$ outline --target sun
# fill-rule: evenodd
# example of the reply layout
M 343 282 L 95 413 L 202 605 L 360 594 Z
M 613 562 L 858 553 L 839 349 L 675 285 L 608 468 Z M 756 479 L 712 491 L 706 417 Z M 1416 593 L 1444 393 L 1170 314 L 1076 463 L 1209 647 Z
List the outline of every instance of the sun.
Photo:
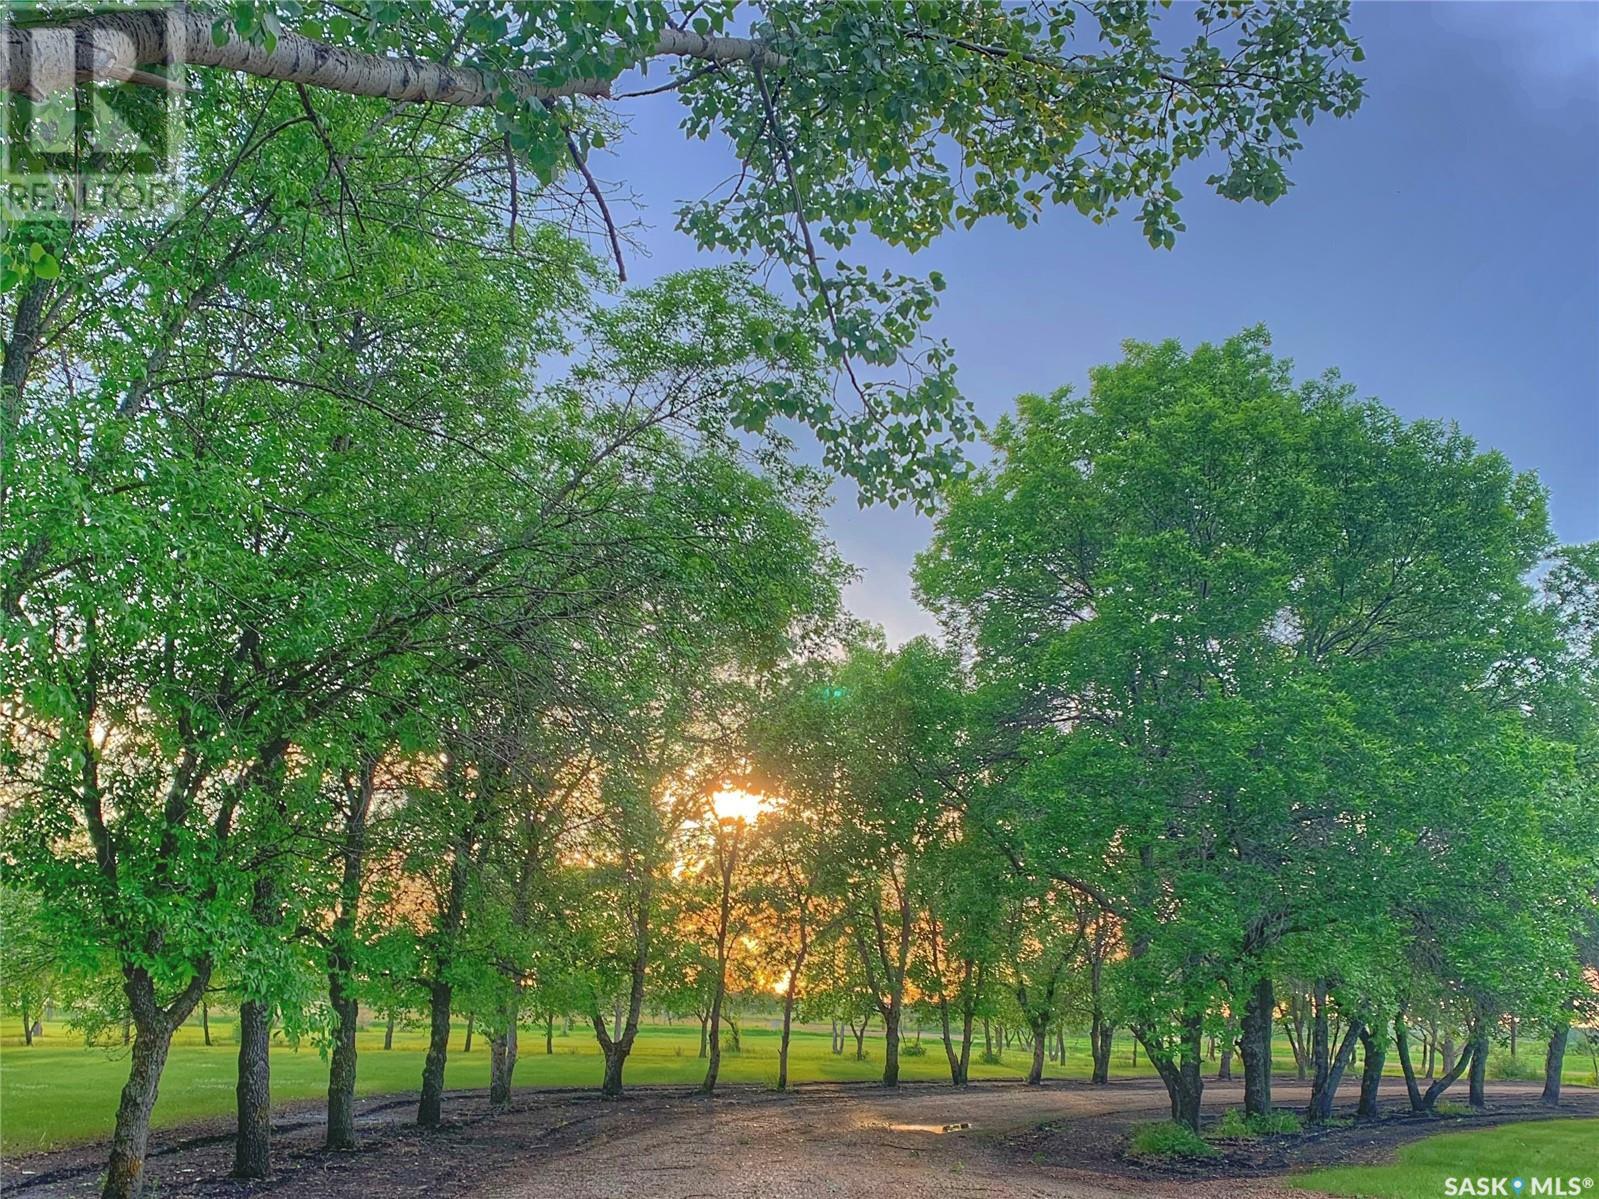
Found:
M 720 820 L 743 820 L 748 823 L 753 823 L 770 808 L 767 799 L 763 796 L 733 787 L 724 787 L 711 796 L 713 813 Z

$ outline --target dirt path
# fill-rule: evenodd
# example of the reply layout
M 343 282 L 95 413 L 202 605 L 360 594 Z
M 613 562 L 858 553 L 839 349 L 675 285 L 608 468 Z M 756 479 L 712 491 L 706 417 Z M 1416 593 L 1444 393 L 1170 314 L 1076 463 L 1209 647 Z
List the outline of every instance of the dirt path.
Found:
M 491 1116 L 481 1092 L 450 1095 L 445 1128 L 425 1133 L 411 1126 L 414 1097 L 387 1097 L 364 1100 L 359 1110 L 361 1151 L 330 1155 L 319 1150 L 322 1126 L 314 1106 L 287 1110 L 276 1127 L 277 1177 L 261 1184 L 228 1180 L 232 1152 L 225 1121 L 155 1137 L 147 1171 L 160 1199 L 233 1199 L 253 1195 L 390 1199 L 455 1196 L 465 1199 L 615 1199 L 640 1195 L 665 1199 L 807 1199 L 814 1197 L 1033 1197 L 1057 1199 L 1146 1196 L 1152 1199 L 1305 1199 L 1307 1192 L 1283 1189 L 1280 1176 L 1303 1165 L 1379 1159 L 1406 1141 L 1448 1128 L 1540 1117 L 1535 1087 L 1507 1082 L 1491 1087 L 1488 1115 L 1450 1122 L 1402 1118 L 1234 1147 L 1205 1168 L 1150 1169 L 1124 1156 L 1129 1126 L 1166 1115 L 1166 1095 L 1155 1080 L 1127 1080 L 1100 1088 L 1059 1082 L 1040 1089 L 1002 1083 L 978 1084 L 963 1092 L 923 1083 L 892 1092 L 859 1085 L 813 1085 L 784 1096 L 756 1088 L 732 1088 L 712 1102 L 668 1088 L 639 1088 L 623 1102 L 603 1103 L 590 1093 L 522 1091 L 509 1112 Z M 0 1189 L 21 1199 L 59 1199 L 95 1194 L 104 1149 L 93 1147 L 5 1162 Z M 1205 1107 L 1213 1113 L 1242 1102 L 1238 1084 L 1210 1084 Z M 1599 1092 L 1573 1087 L 1564 1114 L 1599 1116 Z M 1279 1080 L 1273 1094 L 1282 1105 L 1303 1104 L 1307 1088 Z M 1403 1106 L 1402 1086 L 1385 1093 L 1391 1105 Z

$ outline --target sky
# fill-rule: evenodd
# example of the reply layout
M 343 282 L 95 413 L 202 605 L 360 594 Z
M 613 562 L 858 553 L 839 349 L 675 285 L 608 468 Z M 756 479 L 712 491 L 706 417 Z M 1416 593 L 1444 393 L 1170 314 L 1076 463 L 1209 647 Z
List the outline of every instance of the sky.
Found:
M 1289 171 L 1296 187 L 1271 207 L 1223 201 L 1204 189 L 1204 163 L 1179 178 L 1186 228 L 1173 251 L 1151 250 L 1130 218 L 1097 227 L 1068 209 L 1052 210 L 1026 231 L 994 223 L 951 232 L 910 261 L 917 271 L 941 270 L 949 282 L 933 330 L 956 349 L 961 388 L 987 421 L 1008 410 L 1018 394 L 1085 386 L 1089 367 L 1118 359 L 1123 340 L 1215 341 L 1262 322 L 1302 378 L 1336 366 L 1348 382 L 1410 419 L 1447 419 L 1544 481 L 1556 535 L 1566 543 L 1599 539 L 1599 0 L 1565 3 L 1356 1 L 1351 24 L 1365 47 L 1368 98 L 1351 120 L 1317 120 Z M 669 95 L 628 102 L 616 159 L 595 165 L 632 195 L 621 216 L 637 223 L 629 277 L 641 281 L 706 261 L 673 226 L 673 211 L 727 172 L 726 148 L 686 141 L 676 127 L 681 111 Z M 903 509 L 859 508 L 849 487 L 841 486 L 827 523 L 840 551 L 863 572 L 845 596 L 853 613 L 883 625 L 893 643 L 936 628 L 912 597 L 908 570 L 932 533 L 929 519 Z

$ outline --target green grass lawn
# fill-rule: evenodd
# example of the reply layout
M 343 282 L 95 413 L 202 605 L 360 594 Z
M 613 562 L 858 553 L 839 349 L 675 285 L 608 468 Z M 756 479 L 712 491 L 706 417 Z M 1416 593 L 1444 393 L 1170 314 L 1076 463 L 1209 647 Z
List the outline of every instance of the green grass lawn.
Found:
M 81 1036 L 62 1023 L 47 1023 L 44 1036 L 25 1048 L 17 1030 L 0 1039 L 0 1153 L 15 1154 L 108 1138 L 129 1062 L 123 1046 L 85 1046 Z M 232 1016 L 211 1016 L 213 1046 L 205 1047 L 197 1019 L 177 1032 L 154 1113 L 154 1127 L 171 1127 L 230 1112 L 234 1102 L 238 1034 Z M 603 1063 L 591 1030 L 577 1024 L 570 1035 L 556 1034 L 553 1055 L 545 1056 L 542 1029 L 524 1031 L 515 1082 L 520 1086 L 599 1087 Z M 703 1077 L 698 1024 L 648 1025 L 641 1032 L 624 1074 L 627 1083 L 697 1084 Z M 393 1050 L 382 1050 L 383 1025 L 374 1022 L 359 1034 L 358 1092 L 368 1094 L 411 1091 L 418 1087 L 427 1037 L 423 1026 L 398 1028 Z M 847 1037 L 844 1056 L 832 1056 L 826 1030 L 796 1030 L 789 1069 L 792 1081 L 874 1080 L 881 1073 L 881 1036 L 866 1037 L 867 1061 L 854 1061 L 854 1040 Z M 304 1042 L 298 1047 L 278 1043 L 273 1051 L 273 1095 L 279 1103 L 325 1096 L 328 1063 L 316 1046 Z M 724 1082 L 772 1085 L 776 1076 L 779 1034 L 766 1018 L 745 1018 L 742 1053 L 724 1053 L 721 1076 Z M 465 1025 L 456 1025 L 446 1075 L 448 1088 L 487 1087 L 489 1070 L 489 1042 L 479 1035 L 470 1054 L 464 1052 Z M 929 1029 L 922 1036 L 923 1055 L 902 1057 L 902 1078 L 935 1080 L 947 1079 L 947 1066 L 937 1033 Z M 983 1042 L 979 1031 L 971 1071 L 973 1079 L 1016 1078 L 1024 1074 L 1030 1059 L 1026 1051 L 1013 1046 L 996 1065 L 977 1061 Z M 1048 1065 L 1047 1077 L 1087 1078 L 1091 1062 L 1086 1037 L 1068 1037 L 1067 1066 Z M 1118 1036 L 1112 1059 L 1113 1078 L 1150 1075 L 1143 1053 L 1131 1063 L 1131 1038 Z M 1586 1054 L 1568 1054 L 1567 1081 L 1582 1082 L 1590 1068 Z M 1291 1074 L 1294 1065 L 1286 1043 L 1277 1039 L 1277 1070 Z
M 15 1032 L 0 1040 L 0 1153 L 16 1154 L 106 1138 L 110 1135 L 117 1099 L 128 1070 L 127 1050 L 120 1045 L 85 1046 L 81 1036 L 63 1024 L 49 1023 L 31 1048 Z M 170 1127 L 229 1112 L 235 1100 L 237 1029 L 232 1017 L 211 1016 L 212 1046 L 204 1046 L 197 1020 L 182 1027 L 175 1037 L 153 1118 L 155 1128 Z M 603 1063 L 591 1029 L 576 1024 L 569 1036 L 556 1032 L 553 1055 L 545 1055 L 543 1029 L 523 1030 L 516 1078 L 518 1086 L 599 1087 Z M 697 1084 L 703 1077 L 698 1023 L 644 1027 L 626 1066 L 627 1083 Z M 424 1027 L 397 1028 L 392 1051 L 382 1049 L 383 1025 L 374 1023 L 359 1033 L 358 1092 L 368 1094 L 409 1091 L 419 1087 L 427 1034 Z M 789 1072 L 793 1081 L 875 1080 L 882 1070 L 881 1035 L 866 1037 L 866 1061 L 854 1061 L 854 1040 L 848 1037 L 844 1056 L 831 1055 L 826 1029 L 795 1031 Z M 315 1045 L 273 1045 L 273 1099 L 282 1102 L 319 1098 L 327 1091 L 327 1062 Z M 724 1052 L 720 1077 L 724 1082 L 772 1085 L 776 1077 L 779 1033 L 750 1018 L 743 1024 L 742 1053 Z M 465 1024 L 455 1026 L 446 1073 L 447 1088 L 487 1087 L 489 1075 L 488 1039 L 476 1036 L 471 1054 L 464 1053 Z M 947 1079 L 947 1064 L 936 1032 L 923 1033 L 923 1055 L 902 1057 L 901 1075 L 908 1079 Z M 1015 1078 L 1025 1073 L 1030 1055 L 1014 1046 L 999 1064 L 972 1063 L 973 1078 Z M 1067 1066 L 1048 1065 L 1049 1077 L 1087 1077 L 1090 1063 L 1086 1037 L 1068 1039 Z M 1122 1040 L 1113 1054 L 1113 1077 L 1148 1073 L 1142 1052 L 1136 1070 L 1129 1063 L 1130 1040 Z
M 1524 1196 L 1533 1194 L 1533 1178 L 1563 1179 L 1564 1189 L 1542 1191 L 1547 1194 L 1588 1195 L 1599 1193 L 1592 1181 L 1583 1188 L 1582 1179 L 1599 1180 L 1599 1120 L 1553 1120 L 1433 1136 L 1400 1149 L 1394 1164 L 1329 1168 L 1298 1177 L 1292 1184 L 1299 1188 L 1365 1199 L 1420 1199 L 1445 1195 L 1448 1178 L 1471 1178 L 1475 1189 L 1464 1193 L 1488 1194 L 1476 1180 L 1504 1178 L 1505 1194 Z M 1515 1178 L 1524 1180 L 1520 1191 L 1513 1188 Z

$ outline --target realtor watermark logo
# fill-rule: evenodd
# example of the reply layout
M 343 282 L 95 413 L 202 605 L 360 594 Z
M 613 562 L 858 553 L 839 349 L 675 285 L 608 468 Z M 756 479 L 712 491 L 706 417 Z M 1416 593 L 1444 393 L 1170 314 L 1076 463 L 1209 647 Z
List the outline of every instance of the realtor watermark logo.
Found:
M 1594 1191 L 1595 1181 L 1591 1176 L 1548 1176 L 1463 1176 L 1446 1178 L 1444 1188 L 1445 1196 L 1504 1196 L 1513 1199 L 1524 1199 L 1529 1196 L 1570 1197 L 1589 1195 Z
M 65 17 L 59 5 L 43 6 L 36 0 L 0 0 L 0 53 L 4 53 L 6 90 L 0 99 L 0 213 L 7 222 L 48 219 L 90 220 L 139 215 L 167 207 L 175 197 L 183 121 L 182 8 L 172 3 L 97 2 Z M 148 67 L 135 65 L 135 48 L 157 37 L 175 61 Z

